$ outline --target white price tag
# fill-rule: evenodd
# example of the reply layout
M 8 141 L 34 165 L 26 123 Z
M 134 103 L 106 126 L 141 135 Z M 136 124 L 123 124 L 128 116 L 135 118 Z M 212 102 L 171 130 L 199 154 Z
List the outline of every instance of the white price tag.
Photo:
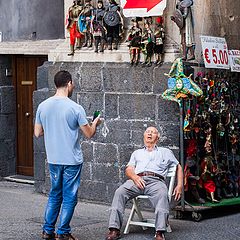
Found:
M 229 69 L 229 60 L 227 44 L 225 38 L 214 37 L 208 36 L 201 36 L 202 49 L 204 62 L 206 68 L 214 68 L 225 69 Z
M 229 57 L 231 69 L 232 72 L 240 72 L 240 50 L 229 50 Z

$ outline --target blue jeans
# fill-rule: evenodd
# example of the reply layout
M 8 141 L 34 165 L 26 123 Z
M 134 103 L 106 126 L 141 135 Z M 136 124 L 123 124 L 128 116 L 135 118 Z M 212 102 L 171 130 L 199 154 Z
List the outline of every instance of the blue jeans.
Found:
M 71 229 L 70 226 L 70 222 L 72 218 L 76 204 L 77 204 L 77 198 L 78 190 L 80 183 L 80 175 L 82 167 L 82 164 L 78 165 L 65 165 L 49 164 L 49 168 L 51 185 L 51 189 L 49 195 L 48 201 L 45 212 L 45 221 L 43 227 L 44 231 L 49 234 L 55 232 L 55 225 L 57 221 L 60 210 L 61 208 L 61 212 L 59 218 L 59 223 L 57 231 L 57 234 L 63 234 L 70 233 Z

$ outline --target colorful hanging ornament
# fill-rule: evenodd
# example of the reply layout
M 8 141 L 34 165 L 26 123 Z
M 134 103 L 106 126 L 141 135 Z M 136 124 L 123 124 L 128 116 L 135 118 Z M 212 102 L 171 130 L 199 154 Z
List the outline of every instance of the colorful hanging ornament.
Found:
M 187 98 L 190 96 L 195 96 L 197 97 L 202 95 L 203 93 L 200 87 L 195 83 L 191 80 L 191 74 L 188 78 L 183 72 L 183 65 L 182 60 L 181 58 L 177 58 L 173 63 L 169 72 L 166 76 L 169 76 L 168 83 L 168 88 L 162 95 L 163 98 L 168 100 L 177 102 L 180 106 L 183 98 Z

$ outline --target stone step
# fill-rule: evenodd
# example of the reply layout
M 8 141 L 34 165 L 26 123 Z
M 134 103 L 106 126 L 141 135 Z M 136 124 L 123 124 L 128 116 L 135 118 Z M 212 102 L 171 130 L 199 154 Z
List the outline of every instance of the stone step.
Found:
M 31 55 L 48 55 L 48 60 L 52 62 L 117 62 L 119 63 L 130 62 L 129 49 L 126 43 L 121 43 L 118 50 L 105 50 L 104 53 L 95 53 L 93 48 L 83 48 L 79 50 L 76 50 L 74 56 L 67 56 L 70 51 L 69 44 L 69 39 L 44 40 L 31 41 L 11 42 L 0 42 L 0 54 L 10 54 L 14 55 L 18 54 Z M 172 62 L 177 57 L 179 53 L 175 48 L 171 46 L 166 44 L 164 58 L 164 62 Z M 141 61 L 143 61 L 144 57 L 141 53 Z M 154 56 L 153 59 L 154 62 Z
M 93 46 L 92 48 L 81 48 L 80 50 L 76 49 L 75 52 L 74 56 L 67 56 L 70 51 L 69 43 L 69 39 L 66 39 L 65 41 L 58 45 L 59 46 L 52 50 L 51 49 L 48 55 L 48 60 L 54 62 L 120 62 L 118 63 L 130 62 L 129 47 L 128 49 L 127 43 L 121 43 L 119 46 L 118 50 L 104 50 L 104 53 L 96 53 L 95 54 Z M 176 57 L 178 56 L 179 52 L 169 46 L 166 46 L 166 52 L 164 55 L 164 62 L 173 62 Z M 143 61 L 144 57 L 142 53 L 141 54 L 140 61 Z M 154 58 L 153 56 L 153 60 L 154 62 Z

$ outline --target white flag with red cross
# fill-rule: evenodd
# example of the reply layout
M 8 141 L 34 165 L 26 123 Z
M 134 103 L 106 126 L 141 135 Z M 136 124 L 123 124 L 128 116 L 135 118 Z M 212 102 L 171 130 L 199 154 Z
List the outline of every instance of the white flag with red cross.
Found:
M 166 7 L 166 4 L 167 0 L 121 0 L 121 6 L 123 10 L 123 15 L 126 17 L 139 17 L 158 16 L 163 15 L 163 12 Z

